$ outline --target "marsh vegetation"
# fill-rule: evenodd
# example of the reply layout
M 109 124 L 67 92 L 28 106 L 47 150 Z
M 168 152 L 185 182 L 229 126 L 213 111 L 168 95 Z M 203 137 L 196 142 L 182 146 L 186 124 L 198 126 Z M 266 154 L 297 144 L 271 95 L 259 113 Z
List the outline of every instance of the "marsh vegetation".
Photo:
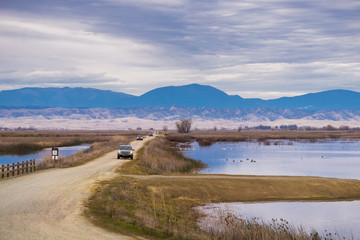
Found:
M 244 141 L 255 140 L 261 142 L 265 142 L 272 139 L 283 140 L 291 140 L 316 141 L 319 139 L 360 139 L 360 131 L 325 131 L 321 130 L 315 131 L 308 131 L 296 130 L 292 131 L 288 130 L 243 130 L 239 132 L 237 131 L 192 131 L 186 134 L 182 134 L 173 132 L 167 136 L 170 141 L 181 142 L 186 142 L 197 141 L 200 146 L 208 146 L 216 142 L 240 142 Z

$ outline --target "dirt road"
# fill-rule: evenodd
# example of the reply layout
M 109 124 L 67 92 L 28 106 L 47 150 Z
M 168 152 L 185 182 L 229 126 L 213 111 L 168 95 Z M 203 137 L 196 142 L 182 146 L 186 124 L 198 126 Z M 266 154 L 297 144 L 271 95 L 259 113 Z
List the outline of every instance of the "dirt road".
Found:
M 88 198 L 90 194 L 95 182 L 102 179 L 110 178 L 115 175 L 114 171 L 117 167 L 122 165 L 125 161 L 116 159 L 116 151 L 113 151 L 87 164 L 78 167 L 63 169 L 54 169 L 36 172 L 36 173 L 2 181 L 0 181 L 0 240 L 35 239 L 33 240 L 50 239 L 54 240 L 81 239 L 93 240 L 104 239 L 132 239 L 132 238 L 109 232 L 94 226 L 82 216 L 83 208 L 83 201 Z M 142 141 L 135 141 L 130 144 L 137 150 L 151 138 L 147 138 Z

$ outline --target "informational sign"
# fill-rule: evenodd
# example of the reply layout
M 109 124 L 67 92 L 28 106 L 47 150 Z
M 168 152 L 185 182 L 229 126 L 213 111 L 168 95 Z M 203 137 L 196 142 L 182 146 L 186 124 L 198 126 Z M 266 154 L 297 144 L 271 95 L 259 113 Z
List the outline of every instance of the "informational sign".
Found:
M 59 149 L 54 147 L 53 149 L 52 147 L 52 159 L 54 159 L 54 160 L 58 159 L 59 153 Z
M 53 147 L 52 152 L 53 157 L 54 156 L 58 156 L 58 149 L 55 148 L 55 150 Z

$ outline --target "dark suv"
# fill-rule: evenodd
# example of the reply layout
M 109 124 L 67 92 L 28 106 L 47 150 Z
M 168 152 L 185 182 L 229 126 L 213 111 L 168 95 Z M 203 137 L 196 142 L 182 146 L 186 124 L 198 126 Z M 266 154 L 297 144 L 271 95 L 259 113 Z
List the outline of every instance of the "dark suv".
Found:
M 134 149 L 129 145 L 120 145 L 120 147 L 117 154 L 117 159 L 118 159 L 122 158 L 120 157 L 127 158 L 133 159 Z

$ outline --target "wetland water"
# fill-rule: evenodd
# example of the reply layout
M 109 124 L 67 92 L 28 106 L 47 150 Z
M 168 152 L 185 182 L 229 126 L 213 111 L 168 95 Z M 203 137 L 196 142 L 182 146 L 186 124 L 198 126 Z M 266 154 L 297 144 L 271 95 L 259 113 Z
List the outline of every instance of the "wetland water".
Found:
M 360 179 L 360 140 L 319 140 L 315 142 L 280 140 L 269 140 L 264 142 L 253 141 L 247 142 L 229 143 L 219 142 L 207 147 L 202 147 L 196 142 L 191 144 L 191 148 L 184 148 L 182 152 L 185 156 L 202 161 L 208 164 L 208 168 L 201 171 L 201 173 L 208 174 L 256 175 L 275 175 L 298 176 L 315 176 L 354 179 Z
M 207 147 L 202 147 L 196 142 L 182 149 L 183 154 L 191 158 L 201 160 L 209 166 L 200 172 L 204 174 L 260 175 L 312 176 L 330 177 L 350 179 L 360 179 L 360 140 L 319 140 L 315 142 L 280 140 L 270 140 L 263 142 L 253 141 L 247 142 L 229 143 L 219 142 Z M 313 228 L 323 235 L 325 229 L 333 234 L 336 232 L 347 239 L 360 239 L 360 201 L 344 201 L 340 202 L 279 202 L 245 203 L 231 203 L 209 204 L 200 209 L 213 216 L 216 212 L 212 209 L 224 209 L 238 216 L 249 219 L 257 217 L 267 222 L 282 218 L 295 226 L 303 226 L 309 231 Z
M 43 156 L 47 155 L 51 155 L 51 148 L 46 148 L 38 152 L 32 154 L 22 155 L 21 156 L 17 155 L 6 155 L 0 156 L 0 165 L 4 164 L 10 164 L 25 161 L 32 159 L 36 159 L 36 162 L 40 161 Z M 76 153 L 76 152 L 81 151 L 79 150 L 84 151 L 90 148 L 92 144 L 84 144 L 80 145 L 64 147 L 59 147 L 59 153 L 61 157 L 66 157 Z

